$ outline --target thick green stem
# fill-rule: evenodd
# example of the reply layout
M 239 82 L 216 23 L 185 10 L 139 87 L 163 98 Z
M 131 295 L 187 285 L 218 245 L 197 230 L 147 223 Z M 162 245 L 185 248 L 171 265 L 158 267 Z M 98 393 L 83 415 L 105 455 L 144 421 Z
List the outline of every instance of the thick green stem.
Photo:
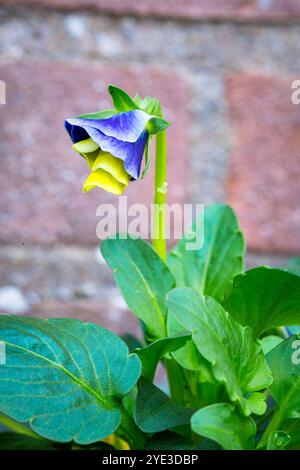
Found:
M 166 131 L 163 131 L 156 135 L 156 147 L 155 170 L 154 206 L 153 235 L 153 245 L 160 256 L 165 261 L 167 256 L 166 235 L 166 210 L 167 188 L 167 154 L 166 135 Z
M 118 435 L 128 442 L 131 449 L 137 450 L 144 449 L 147 439 L 146 435 L 138 428 L 132 418 L 124 408 L 122 408 L 121 413 L 121 424 L 118 430 Z
M 164 359 L 163 363 L 166 369 L 167 375 L 170 391 L 170 395 L 174 402 L 180 405 L 188 407 L 192 407 L 193 401 L 190 395 L 191 391 L 185 376 L 185 372 L 183 368 L 173 359 Z
M 2 414 L 0 414 L 0 423 L 9 429 L 19 434 L 27 435 L 28 436 L 37 439 L 43 440 L 45 438 L 43 438 L 27 427 L 21 423 L 16 422 L 8 417 Z

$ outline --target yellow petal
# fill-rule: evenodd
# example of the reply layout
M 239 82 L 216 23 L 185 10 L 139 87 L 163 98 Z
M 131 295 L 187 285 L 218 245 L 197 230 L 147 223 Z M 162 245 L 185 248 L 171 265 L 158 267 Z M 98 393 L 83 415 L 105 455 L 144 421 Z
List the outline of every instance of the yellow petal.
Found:
M 120 159 L 115 157 L 111 154 L 107 152 L 100 151 L 92 166 L 92 171 L 100 169 L 104 170 L 112 175 L 116 180 L 125 185 L 128 185 L 130 178 L 124 167 L 123 161 Z
M 82 154 L 81 154 L 86 160 L 90 169 L 92 170 L 94 163 L 98 155 L 98 150 L 95 151 L 90 153 Z
M 102 169 L 97 169 L 99 170 L 92 171 L 88 177 L 85 181 L 83 187 L 83 192 L 85 193 L 97 187 L 101 188 L 107 191 L 118 195 L 122 194 L 128 184 L 123 184 L 119 181 L 114 178 L 111 174 Z
M 78 142 L 72 145 L 72 148 L 79 153 L 84 154 L 93 152 L 99 149 L 99 145 L 90 138 Z
M 72 148 L 79 153 L 80 153 L 81 156 L 85 158 L 87 162 L 90 169 L 92 169 L 94 162 L 98 155 L 99 151 L 99 145 L 90 138 L 77 142 L 78 143 L 72 145 Z

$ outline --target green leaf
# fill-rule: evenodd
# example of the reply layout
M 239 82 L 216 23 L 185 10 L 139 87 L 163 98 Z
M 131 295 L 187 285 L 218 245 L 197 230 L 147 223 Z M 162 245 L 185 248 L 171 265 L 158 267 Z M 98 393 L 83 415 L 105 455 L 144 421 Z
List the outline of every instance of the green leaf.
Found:
M 280 430 L 273 430 L 267 429 L 267 431 L 258 445 L 258 449 L 277 450 L 300 450 L 300 419 L 289 419 L 280 425 Z
M 31 437 L 25 435 L 9 432 L 0 433 L 0 450 L 56 450 L 51 442 L 49 442 L 43 439 L 35 439 Z
M 135 349 L 139 348 L 143 348 L 143 344 L 141 340 L 135 336 L 129 333 L 125 333 L 125 334 L 120 336 L 120 338 L 124 341 L 127 346 L 129 350 L 129 352 L 134 352 Z
M 291 440 L 291 436 L 287 433 L 284 431 L 278 431 L 269 436 L 269 440 L 268 438 L 267 450 L 286 450 Z
M 278 336 L 272 335 L 264 337 L 261 341 L 261 345 L 264 353 L 266 355 L 283 341 L 284 339 Z
M 252 399 L 248 400 L 249 393 L 261 390 L 267 387 L 272 381 L 271 373 L 268 367 L 263 353 L 259 345 L 254 342 L 251 329 L 243 327 L 230 316 L 217 301 L 211 298 L 202 296 L 191 288 L 177 288 L 170 292 L 167 299 L 169 310 L 169 315 L 173 316 L 183 329 L 191 332 L 194 344 L 203 357 L 211 363 L 215 379 L 225 384 L 230 400 L 239 403 L 245 415 L 249 415 L 252 412 L 257 412 L 257 406 L 258 398 L 256 394 L 254 407 Z
M 288 271 L 293 273 L 299 276 L 300 276 L 300 258 L 292 258 L 291 260 L 290 258 L 287 269 Z
M 113 115 L 117 114 L 117 111 L 115 110 L 105 110 L 107 111 L 102 111 L 98 112 L 83 114 L 78 116 L 78 118 L 91 119 L 106 119 L 113 116 Z
M 197 372 L 197 382 L 215 382 L 212 372 L 211 364 L 201 355 L 199 351 L 196 347 L 192 339 L 189 339 L 186 343 L 181 349 L 176 351 L 172 353 L 172 355 L 178 364 L 185 369 Z M 181 324 L 177 321 L 173 315 L 168 315 L 167 326 L 169 336 L 183 334 L 183 328 Z
M 138 392 L 135 411 L 135 421 L 141 430 L 147 433 L 156 433 L 182 425 L 189 424 L 193 411 L 178 405 L 171 401 L 169 397 L 152 383 L 143 377 L 140 378 L 138 385 Z
M 243 236 L 239 229 L 235 215 L 231 208 L 225 205 L 215 205 L 205 208 L 204 221 L 204 244 L 202 248 L 198 250 L 186 250 L 186 243 L 192 243 L 196 237 L 191 239 L 184 236 L 174 249 L 170 254 L 168 260 L 168 264 L 176 280 L 177 287 L 191 287 L 197 290 L 202 294 L 208 295 L 220 300 L 223 296 L 226 283 L 236 274 L 243 270 L 244 244 Z M 193 225 L 193 232 L 197 233 L 197 220 Z M 203 231 L 203 227 L 201 225 L 198 230 Z
M 238 412 L 233 405 L 226 403 L 217 404 L 211 405 L 201 409 L 194 414 L 191 421 L 193 431 L 200 435 L 216 441 L 226 450 L 249 450 L 254 449 L 254 440 L 256 432 L 256 426 L 251 417 L 245 417 Z
M 267 355 L 267 360 L 270 368 L 273 374 L 273 383 L 269 388 L 272 395 L 275 399 L 277 404 L 277 411 L 268 426 L 263 442 L 273 433 L 282 430 L 282 425 L 289 419 L 300 419 L 300 335 L 291 337 L 281 343 Z
M 133 99 L 133 100 L 139 108 L 151 115 L 159 117 L 162 117 L 162 113 L 160 101 L 151 97 L 152 96 L 146 96 L 146 97 L 142 99 L 138 94 L 136 94 Z
M 101 247 L 102 254 L 109 266 L 113 269 L 115 280 L 121 291 L 130 310 L 145 323 L 148 335 L 154 338 L 166 337 L 166 315 L 167 311 L 166 300 L 166 295 L 170 289 L 174 288 L 174 280 L 167 267 L 156 252 L 151 245 L 142 240 L 129 238 L 122 240 L 120 235 L 118 239 L 108 239 L 103 241 Z
M 150 119 L 147 124 L 147 130 L 150 135 L 153 135 L 158 133 L 164 130 L 169 127 L 169 123 L 165 119 L 158 117 L 154 117 Z
M 293 335 L 296 335 L 300 333 L 300 326 L 290 326 L 288 329 L 289 333 Z
M 135 354 L 128 355 L 128 349 L 124 342 L 111 332 L 97 325 L 85 323 L 74 319 L 50 319 L 24 318 L 13 316 L 0 316 L 0 340 L 5 343 L 7 363 L 0 366 L 0 411 L 17 421 L 29 423 L 32 429 L 42 436 L 54 441 L 66 442 L 73 440 L 79 444 L 88 444 L 99 440 L 109 435 L 119 427 L 121 416 L 121 398 L 129 392 L 137 381 L 141 372 L 141 363 Z
M 193 442 L 189 441 L 178 435 L 172 432 L 168 431 L 167 432 L 157 433 L 147 442 L 146 446 L 146 450 L 209 450 L 220 450 L 220 446 L 215 442 L 208 439 L 203 439 L 198 442 Z
M 295 266 L 290 266 L 283 268 L 285 270 L 291 273 L 300 277 L 300 267 L 297 265 L 293 265 Z
M 141 178 L 142 179 L 146 177 L 150 169 L 150 165 L 151 163 L 149 153 L 149 147 L 150 143 L 149 142 L 149 138 L 146 143 L 145 150 L 145 166 L 144 166 Z
M 193 371 L 197 371 L 202 373 L 206 380 L 212 379 L 211 368 L 210 363 L 201 355 L 199 351 L 196 347 L 192 339 L 191 339 L 186 342 L 185 346 L 178 351 L 172 353 L 172 355 L 181 366 L 185 369 Z M 168 315 L 167 324 L 168 334 L 171 336 L 175 335 L 182 334 L 185 330 L 180 322 L 175 319 L 177 318 L 173 315 Z
M 251 326 L 253 330 L 255 338 L 260 337 L 262 333 L 270 329 L 287 325 L 295 325 L 300 324 L 300 277 L 283 270 L 266 267 L 261 267 L 252 269 L 241 275 L 237 275 L 229 285 L 223 303 L 224 308 L 238 321 L 245 326 Z
M 296 268 L 296 266 L 300 268 L 300 259 L 299 257 L 295 257 L 291 259 L 290 258 L 289 265 L 291 266 L 295 266 Z
M 113 85 L 108 86 L 108 90 L 112 98 L 115 107 L 117 111 L 121 112 L 125 112 L 130 111 L 135 109 L 139 109 L 138 105 L 135 102 L 125 91 Z
M 175 351 L 183 347 L 191 336 L 190 334 L 180 334 L 175 336 L 163 338 L 155 341 L 149 345 L 143 348 L 139 348 L 134 351 L 139 357 L 141 361 L 142 365 L 142 372 L 145 377 L 152 381 L 159 361 L 164 356 L 168 353 Z

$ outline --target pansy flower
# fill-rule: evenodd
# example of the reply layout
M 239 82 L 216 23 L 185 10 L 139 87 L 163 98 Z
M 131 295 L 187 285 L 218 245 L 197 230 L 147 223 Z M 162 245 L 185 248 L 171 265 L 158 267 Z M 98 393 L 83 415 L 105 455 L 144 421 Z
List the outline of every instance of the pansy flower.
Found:
M 83 192 L 87 192 L 94 188 L 98 187 L 115 194 L 121 194 L 130 182 L 140 177 L 143 157 L 146 152 L 146 167 L 148 167 L 148 144 L 150 135 L 155 134 L 166 128 L 169 124 L 158 115 L 160 107 L 158 101 L 148 97 L 142 100 L 138 97 L 132 99 L 122 90 L 111 85 L 109 89 L 116 109 L 97 113 L 84 115 L 78 117 L 65 120 L 65 127 L 73 143 L 73 147 L 87 162 L 90 172 L 83 186 Z

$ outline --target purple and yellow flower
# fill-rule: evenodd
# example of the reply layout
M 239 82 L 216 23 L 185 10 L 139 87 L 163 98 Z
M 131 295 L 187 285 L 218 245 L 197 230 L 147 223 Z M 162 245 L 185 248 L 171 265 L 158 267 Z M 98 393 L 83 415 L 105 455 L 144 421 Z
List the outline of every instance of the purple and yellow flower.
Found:
M 120 108 L 124 110 L 123 103 L 116 110 L 91 114 L 65 120 L 65 127 L 73 143 L 73 149 L 85 158 L 91 172 L 83 186 L 83 192 L 87 192 L 96 187 L 100 188 L 120 196 L 131 180 L 139 179 L 144 154 L 147 146 L 150 134 L 156 133 L 167 126 L 166 121 L 142 109 L 132 100 L 132 109 L 119 112 Z M 114 91 L 120 91 L 131 100 L 122 90 L 112 87 Z M 129 108 L 127 103 L 125 109 Z M 147 103 L 149 109 L 149 99 Z

